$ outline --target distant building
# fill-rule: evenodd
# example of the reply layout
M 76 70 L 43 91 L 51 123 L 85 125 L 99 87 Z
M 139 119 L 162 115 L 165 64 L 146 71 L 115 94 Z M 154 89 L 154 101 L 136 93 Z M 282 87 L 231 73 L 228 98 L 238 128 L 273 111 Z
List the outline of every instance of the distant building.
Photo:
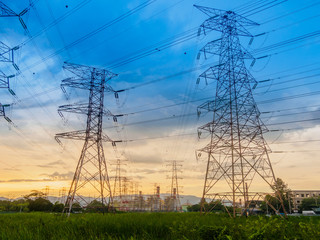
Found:
M 292 193 L 293 205 L 294 205 L 293 208 L 294 210 L 298 210 L 299 206 L 300 206 L 303 199 L 307 198 L 316 197 L 320 197 L 320 190 L 292 190 L 291 193 Z
M 188 212 L 188 207 L 193 205 L 188 202 L 190 201 L 185 202 L 187 203 L 181 205 L 181 208 L 183 212 Z

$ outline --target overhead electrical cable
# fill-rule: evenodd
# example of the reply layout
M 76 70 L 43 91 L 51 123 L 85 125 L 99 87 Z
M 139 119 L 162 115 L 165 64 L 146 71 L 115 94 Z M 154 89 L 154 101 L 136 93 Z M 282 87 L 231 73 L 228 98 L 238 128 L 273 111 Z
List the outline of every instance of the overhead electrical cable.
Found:
M 246 16 L 244 17 L 248 17 L 250 16 L 266 10 L 270 8 L 274 7 L 283 3 L 289 0 L 284 0 L 279 2 L 278 0 L 274 0 L 263 4 L 262 5 L 257 7 L 253 9 L 248 10 L 244 12 L 241 12 L 241 15 Z M 269 6 L 270 5 L 272 6 Z
M 289 12 L 288 12 L 284 14 L 268 20 L 261 23 L 261 25 L 263 25 L 269 23 L 273 21 L 278 20 L 285 17 L 292 15 L 305 10 L 316 6 L 320 4 L 320 1 L 316 1 L 318 2 L 313 2 L 313 3 L 304 7 L 302 7 L 296 10 Z
M 37 33 L 33 35 L 29 38 L 20 44 L 19 46 L 22 46 L 28 44 L 30 41 L 39 36 L 43 33 L 57 24 L 62 21 L 66 18 L 74 13 L 93 0 L 84 0 L 77 5 L 71 10 L 61 16 L 53 21 Z
M 51 58 L 76 45 L 90 38 L 100 32 L 106 29 L 123 20 L 139 11 L 148 6 L 156 1 L 157 0 L 149 0 L 145 2 L 132 9 L 116 18 L 103 25 L 78 39 L 49 55 L 40 61 L 34 62 L 33 64 L 29 65 L 29 68 L 32 68 L 36 66 L 44 61 L 46 61 Z

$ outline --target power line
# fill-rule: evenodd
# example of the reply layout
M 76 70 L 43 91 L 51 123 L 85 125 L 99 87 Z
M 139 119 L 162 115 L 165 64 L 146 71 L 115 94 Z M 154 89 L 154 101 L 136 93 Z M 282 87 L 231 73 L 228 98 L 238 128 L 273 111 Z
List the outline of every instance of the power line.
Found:
M 320 93 L 320 91 L 314 91 L 316 92 L 312 92 L 294 95 L 278 98 L 270 99 L 262 101 L 258 101 L 257 104 L 265 104 L 279 101 L 296 99 L 297 98 L 309 97 L 310 96 L 319 95 Z M 191 101 L 187 101 L 171 104 L 154 108 L 146 109 L 138 111 L 126 113 L 127 114 L 135 114 L 147 112 L 161 109 L 168 108 L 181 105 L 197 102 L 202 101 L 209 100 L 212 98 L 210 97 L 204 97 L 206 98 L 196 99 Z
M 309 5 L 298 9 L 294 11 L 288 12 L 282 15 L 278 16 L 274 18 L 272 18 L 266 21 L 261 23 L 261 25 L 266 24 L 273 21 L 278 20 L 280 19 L 291 15 L 305 10 L 316 6 L 320 4 L 320 1 L 313 3 Z
M 132 27 L 139 25 L 142 21 L 141 21 L 133 25 L 131 25 L 122 31 L 118 33 L 115 35 L 113 35 L 107 39 L 86 49 L 87 50 L 82 51 L 78 54 L 74 55 L 73 57 L 68 60 L 73 59 L 77 56 L 81 56 L 87 52 L 91 51 L 96 48 L 100 46 L 107 41 L 111 39 L 113 39 L 128 31 L 132 29 Z M 168 7 L 152 15 L 145 20 L 143 20 L 143 21 L 147 21 L 160 14 L 167 10 L 172 8 L 176 6 L 186 0 L 179 0 Z M 104 66 L 108 66 L 114 63 L 114 61 L 111 62 L 106 64 L 104 64 Z M 126 58 L 132 57 L 129 55 L 121 58 L 119 58 L 123 60 Z M 131 55 L 133 54 L 135 53 L 131 53 Z M 134 52 L 137 53 L 139 52 Z M 117 61 L 120 59 L 116 60 Z
M 279 125 L 289 124 L 296 123 L 308 122 L 313 121 L 319 121 L 320 119 L 320 118 L 313 118 L 311 119 L 307 119 L 299 120 L 289 121 L 276 123 L 268 124 L 268 126 Z
M 140 10 L 148 6 L 157 0 L 147 0 L 147 1 L 141 4 L 125 13 L 114 19 L 94 30 L 69 44 L 49 55 L 40 61 L 35 62 L 28 67 L 32 68 L 45 61 L 46 61 L 51 58 L 74 46 L 90 38 L 100 32 L 127 18 Z
M 32 36 L 20 44 L 19 46 L 22 46 L 28 44 L 30 41 L 39 36 L 44 32 L 51 28 L 57 24 L 62 21 L 66 18 L 74 13 L 93 0 L 84 0 L 74 7 L 74 8 L 53 21 L 44 28 L 37 33 Z
M 279 5 L 283 3 L 288 1 L 289 0 L 284 0 L 280 2 L 277 1 L 279 0 L 274 0 L 270 2 L 269 2 L 258 7 L 254 9 L 246 11 L 247 12 L 241 13 L 246 17 L 248 17 L 261 12 L 271 8 Z M 269 5 L 271 4 L 271 6 L 267 6 Z M 253 13 L 250 13 L 251 12 Z
M 298 143 L 313 142 L 320 142 L 320 139 L 316 139 L 314 140 L 305 140 L 291 141 L 287 141 L 272 143 L 273 144 L 287 144 Z

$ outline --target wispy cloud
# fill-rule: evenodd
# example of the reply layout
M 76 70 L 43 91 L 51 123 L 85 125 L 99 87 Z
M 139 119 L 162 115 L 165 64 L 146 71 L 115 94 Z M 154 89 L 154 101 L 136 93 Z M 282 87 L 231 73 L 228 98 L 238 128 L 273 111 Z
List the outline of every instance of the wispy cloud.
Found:
M 0 180 L 0 183 L 13 183 L 28 182 L 44 182 L 53 181 L 53 179 L 12 179 L 8 180 Z
M 60 173 L 56 171 L 57 172 L 55 172 L 51 174 L 42 174 L 42 176 L 46 176 L 53 180 L 53 181 L 56 180 L 71 180 L 73 178 L 74 174 L 73 172 L 69 171 L 66 173 Z
M 66 164 L 62 161 L 60 160 L 56 161 L 50 162 L 46 164 L 42 164 L 36 166 L 38 167 L 45 168 L 56 168 L 58 166 L 62 166 Z
M 148 174 L 148 175 L 153 174 L 165 173 L 167 171 L 160 169 L 137 169 L 136 168 L 135 173 Z
M 1 170 L 12 171 L 20 171 L 21 169 L 14 167 L 10 167 L 12 168 L 4 168 Z
M 37 179 L 14 179 L 4 180 L 0 180 L 0 183 L 12 183 L 31 182 L 45 182 L 62 181 L 69 180 L 73 178 L 73 172 L 69 171 L 70 172 L 64 173 L 55 172 L 51 174 L 42 174 L 39 176 L 45 176 L 45 178 Z
M 131 153 L 130 155 L 130 159 L 134 162 L 137 163 L 148 163 L 152 164 L 157 163 L 162 163 L 162 158 L 159 156 L 155 154 L 143 154 Z

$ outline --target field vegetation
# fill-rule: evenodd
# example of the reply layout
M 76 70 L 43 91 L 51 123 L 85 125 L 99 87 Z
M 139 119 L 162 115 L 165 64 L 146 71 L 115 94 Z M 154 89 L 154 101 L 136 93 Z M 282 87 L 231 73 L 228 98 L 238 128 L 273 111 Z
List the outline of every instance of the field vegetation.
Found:
M 320 217 L 290 217 L 286 220 L 279 217 L 253 216 L 248 218 L 242 217 L 232 219 L 223 214 L 215 214 L 201 215 L 198 213 L 135 213 L 99 214 L 95 213 L 77 214 L 73 214 L 68 218 L 60 214 L 46 213 L 15 213 L 11 214 L 0 214 L 0 239 L 31 239 L 35 240 L 46 239 L 69 239 L 87 239 L 170 239 L 233 239 L 237 240 L 246 239 L 251 240 L 270 239 L 320 239 Z

